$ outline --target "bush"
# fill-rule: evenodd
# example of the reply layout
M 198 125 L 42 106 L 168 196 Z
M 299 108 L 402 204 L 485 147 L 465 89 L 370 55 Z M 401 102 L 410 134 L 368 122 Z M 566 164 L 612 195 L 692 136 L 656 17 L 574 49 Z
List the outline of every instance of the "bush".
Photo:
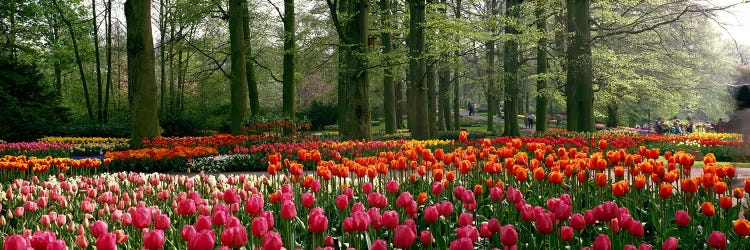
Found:
M 103 137 L 124 138 L 128 138 L 131 136 L 130 125 L 129 123 L 107 123 L 101 124 L 86 120 L 79 120 L 67 124 L 58 134 L 58 135 L 74 137 Z
M 313 101 L 308 109 L 301 113 L 303 116 L 308 117 L 311 124 L 311 130 L 323 130 L 326 126 L 336 124 L 337 120 L 337 108 L 335 104 L 327 104 L 316 101 Z
M 477 120 L 465 117 L 461 117 L 460 120 L 462 128 L 463 127 L 481 127 L 486 125 L 486 120 Z
M 67 120 L 68 110 L 61 106 L 58 95 L 52 91 L 50 87 L 43 84 L 41 75 L 36 66 L 8 58 L 4 56 L 0 58 L 0 109 L 4 113 L 0 121 L 0 133 L 6 141 L 33 141 L 46 135 L 55 133 Z
M 202 122 L 197 119 L 193 117 L 183 116 L 175 116 L 171 115 L 166 117 L 167 118 L 160 122 L 163 129 L 162 135 L 167 137 L 172 136 L 192 136 L 201 135 L 200 131 Z

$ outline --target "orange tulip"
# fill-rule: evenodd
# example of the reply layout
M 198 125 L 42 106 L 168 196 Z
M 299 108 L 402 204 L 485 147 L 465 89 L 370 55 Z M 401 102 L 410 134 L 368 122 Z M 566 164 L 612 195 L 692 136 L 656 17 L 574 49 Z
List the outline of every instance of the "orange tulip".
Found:
M 455 171 L 448 171 L 446 175 L 446 178 L 449 182 L 454 180 L 455 179 L 455 175 L 456 175 Z
M 723 194 L 726 192 L 727 188 L 727 184 L 724 182 L 719 181 L 714 184 L 714 192 L 717 194 Z
M 724 209 L 728 209 L 732 208 L 733 205 L 732 198 L 728 196 L 722 196 L 721 198 L 720 196 L 719 202 L 720 206 Z
M 544 180 L 545 178 L 545 172 L 543 168 L 537 168 L 533 170 L 534 176 L 534 178 L 538 181 Z
M 616 177 L 620 177 L 620 178 L 624 177 L 624 167 L 620 166 L 617 166 L 614 168 L 614 172 Z
M 744 195 L 744 191 L 743 188 L 734 188 L 733 191 L 733 196 L 738 199 L 742 199 Z
M 483 192 L 483 186 L 480 184 L 476 184 L 473 189 L 475 194 L 477 195 L 481 195 Z
M 659 196 L 666 199 L 667 198 L 669 198 L 672 194 L 672 185 L 667 183 L 662 183 L 659 190 Z
M 563 180 L 563 174 L 558 171 L 552 171 L 551 173 L 550 171 L 549 178 L 548 176 L 550 182 L 554 184 L 561 184 Z
M 709 202 L 703 202 L 701 205 L 701 211 L 704 215 L 709 216 L 713 216 L 715 213 L 715 208 L 713 204 Z
M 424 204 L 426 201 L 428 197 L 426 193 L 427 192 L 420 192 L 417 199 L 418 204 Z
M 635 188 L 640 189 L 646 188 L 645 187 L 646 181 L 646 177 L 643 175 L 639 175 L 635 177 L 635 182 L 634 184 Z
M 733 224 L 735 233 L 739 235 L 740 236 L 746 236 L 750 234 L 750 221 L 749 221 L 745 219 L 739 219 L 733 222 Z
M 596 185 L 601 186 L 603 186 L 607 184 L 607 176 L 603 173 L 596 173 L 596 178 L 595 176 L 596 181 Z
M 696 193 L 697 191 L 699 186 L 698 182 L 699 181 L 694 178 L 686 178 L 681 181 L 681 187 L 682 191 L 690 193 Z
M 623 180 L 615 183 L 612 185 L 612 189 L 613 195 L 615 195 L 617 197 L 621 197 L 623 196 L 625 192 L 627 192 L 629 188 L 629 184 L 628 182 Z

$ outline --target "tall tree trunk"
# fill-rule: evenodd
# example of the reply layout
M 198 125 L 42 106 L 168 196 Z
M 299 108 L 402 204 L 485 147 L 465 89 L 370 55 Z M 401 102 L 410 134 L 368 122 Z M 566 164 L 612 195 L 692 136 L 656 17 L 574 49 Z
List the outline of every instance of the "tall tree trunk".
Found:
M 339 41 L 338 60 L 337 101 L 337 120 L 338 130 L 340 135 L 345 138 L 347 135 L 348 130 L 346 121 L 347 95 L 347 76 L 346 72 L 347 70 L 346 61 L 348 57 L 349 51 L 343 38 L 340 38 Z M 347 1 L 343 1 L 342 4 Z
M 409 48 L 410 52 L 409 69 L 410 82 L 407 91 L 410 92 L 409 103 L 409 127 L 413 138 L 419 140 L 429 138 L 427 99 L 427 84 L 425 80 L 426 67 L 424 58 L 425 50 L 425 35 L 424 31 L 425 17 L 425 9 L 426 5 L 425 0 L 411 0 L 409 3 L 410 22 L 409 26 Z
M 250 113 L 253 115 L 259 115 L 260 111 L 259 95 L 258 90 L 258 83 L 256 75 L 255 68 L 254 64 L 252 60 L 247 60 L 247 58 L 252 58 L 251 49 L 252 48 L 251 44 L 249 22 L 249 18 L 248 1 L 244 0 L 242 9 L 243 25 L 243 32 L 246 51 L 246 75 L 248 88 L 248 92 L 250 105 Z
M 103 90 L 101 72 L 101 63 L 99 49 L 98 26 L 97 21 L 96 4 L 96 0 L 91 0 L 92 16 L 92 20 L 93 34 L 95 57 L 96 76 L 97 84 L 97 122 L 102 123 L 104 119 L 103 116 Z
M 494 118 L 496 112 L 494 112 L 496 106 L 498 106 L 495 101 L 497 100 L 495 82 L 495 41 L 486 41 L 486 50 L 487 68 L 485 69 L 488 81 L 486 92 L 487 108 L 487 114 L 486 121 L 487 131 L 493 134 L 495 133 Z M 492 8 L 496 8 L 494 0 L 492 2 Z M 506 126 L 507 127 L 509 123 L 506 119 Z M 508 129 L 506 128 L 506 132 Z
M 450 69 L 447 64 L 447 60 L 442 60 L 439 75 L 439 86 L 438 88 L 439 104 L 438 130 L 441 131 L 451 130 L 452 128 L 450 101 Z
M 396 113 L 396 102 L 393 71 L 390 59 L 392 47 L 391 40 L 391 33 L 388 31 L 391 27 L 390 23 L 391 15 L 391 0 L 380 0 L 381 28 L 385 31 L 381 32 L 381 37 L 383 49 L 383 53 L 385 57 L 384 66 L 383 86 L 384 104 L 384 116 L 386 134 L 395 134 L 397 130 Z
M 107 69 L 106 82 L 104 104 L 103 110 L 103 114 L 104 122 L 108 122 L 109 114 L 109 106 L 110 94 L 112 86 L 112 23 L 112 0 L 107 0 L 106 7 L 107 5 L 107 17 L 106 24 L 107 28 L 106 33 L 106 51 Z
M 284 37 L 283 41 L 284 45 L 283 66 L 283 92 L 282 96 L 283 100 L 283 111 L 290 120 L 294 120 L 295 114 L 295 102 L 296 96 L 295 85 L 295 64 L 294 59 L 296 47 L 295 42 L 295 23 L 294 0 L 284 0 L 284 16 L 283 20 L 284 28 Z M 285 132 L 291 132 L 291 130 L 285 130 Z
M 347 36 L 350 43 L 351 53 L 347 60 L 347 98 L 347 118 L 349 126 L 346 139 L 358 139 L 371 140 L 371 116 L 369 100 L 369 90 L 367 64 L 368 31 L 369 27 L 368 19 L 369 14 L 368 9 L 368 0 L 355 0 L 351 3 L 353 11 L 350 22 L 347 26 Z
M 395 104 L 396 120 L 397 128 L 402 129 L 406 128 L 405 123 L 404 125 L 403 119 L 405 108 L 406 101 L 404 99 L 404 85 L 402 80 L 397 80 L 394 85 L 395 93 Z
M 230 0 L 229 11 L 229 26 L 230 36 L 231 58 L 231 115 L 230 128 L 233 135 L 238 135 L 245 134 L 243 124 L 247 116 L 248 110 L 248 96 L 245 53 L 243 22 L 242 8 L 244 8 L 243 0 Z
M 455 64 L 453 72 L 453 101 L 454 130 L 458 131 L 461 129 L 460 114 L 460 97 L 459 99 L 460 91 L 460 71 L 461 59 L 460 54 L 462 53 L 458 50 L 453 53 L 456 55 L 458 62 Z M 455 19 L 461 19 L 462 0 L 455 0 Z M 460 41 L 459 36 L 456 40 Z
M 545 35 L 542 35 L 537 44 L 537 60 L 536 58 L 537 65 L 536 72 L 538 76 L 536 87 L 537 92 L 536 97 L 536 119 L 537 117 L 536 128 L 536 132 L 544 132 L 547 128 L 547 110 L 548 102 L 546 92 L 546 74 L 548 69 L 547 54 L 547 40 Z M 543 34 L 546 33 L 546 21 L 548 16 L 545 11 L 545 7 L 546 1 L 541 1 L 537 3 L 535 13 L 537 31 Z
M 506 39 L 504 46 L 504 68 L 505 96 L 504 106 L 505 114 L 505 128 L 504 135 L 509 136 L 520 136 L 520 131 L 517 119 L 519 101 L 519 91 L 518 72 L 520 65 L 519 45 L 517 41 L 512 39 Z M 511 0 L 506 3 L 506 17 L 510 19 L 520 21 L 520 0 Z M 516 35 L 521 34 L 514 25 L 505 25 L 505 34 L 512 35 Z
M 160 0 L 159 20 L 160 34 L 160 44 L 159 48 L 160 58 L 159 56 L 160 64 L 160 95 L 159 110 L 163 119 L 166 117 L 163 117 L 171 113 L 166 111 L 165 99 L 167 90 L 166 85 L 167 80 L 166 73 L 166 58 L 165 54 L 166 50 L 166 42 L 167 26 L 166 22 L 167 18 L 166 13 L 166 5 L 165 0 Z
M 436 92 L 437 87 L 436 84 L 437 76 L 436 67 L 435 69 L 436 64 L 434 59 L 428 59 L 429 62 L 427 66 L 426 78 L 427 90 L 427 101 L 428 99 L 427 108 L 427 119 L 428 135 L 430 139 L 436 137 L 436 132 L 437 128 L 436 119 L 437 118 L 436 111 L 437 103 Z
M 186 62 L 183 59 L 183 55 L 184 51 L 183 51 L 182 47 L 178 47 L 177 66 L 177 90 L 174 98 L 175 100 L 175 104 L 174 106 L 175 112 L 178 117 L 182 117 L 184 98 L 183 93 L 184 95 L 184 80 L 185 74 L 184 76 L 185 67 L 183 66 Z M 229 129 L 231 130 L 231 124 Z M 230 119 L 231 120 L 231 116 Z
M 142 140 L 145 138 L 152 138 L 159 135 L 156 96 L 156 85 L 154 63 L 154 52 L 151 25 L 150 0 L 126 0 L 124 7 L 127 29 L 128 87 L 128 98 L 130 110 L 131 129 L 130 148 L 143 148 Z
M 16 0 L 10 0 L 11 2 L 10 28 L 9 32 L 9 36 L 7 44 L 10 49 L 10 57 L 13 61 L 17 60 L 16 47 L 15 43 L 16 41 L 16 24 L 17 26 L 16 17 L 16 12 L 18 11 L 17 6 Z M 55 4 L 57 4 L 56 1 Z
M 77 40 L 73 28 L 72 24 L 65 16 L 62 10 L 56 0 L 52 0 L 62 20 L 66 25 L 69 31 L 73 45 L 74 49 L 74 53 L 79 71 L 80 79 L 82 83 L 87 111 L 88 116 L 90 120 L 94 121 L 94 115 L 88 89 L 81 59 L 78 47 Z
M 614 128 L 618 126 L 618 111 L 619 107 L 616 101 L 611 102 L 607 107 L 607 122 L 606 124 L 608 128 Z
M 568 130 L 575 131 L 594 131 L 593 108 L 593 86 L 592 75 L 590 38 L 589 11 L 590 0 L 576 0 L 567 2 L 567 29 L 569 33 L 573 33 L 572 40 L 569 44 L 566 58 L 567 70 L 567 79 L 566 92 L 567 102 L 566 109 L 568 117 Z

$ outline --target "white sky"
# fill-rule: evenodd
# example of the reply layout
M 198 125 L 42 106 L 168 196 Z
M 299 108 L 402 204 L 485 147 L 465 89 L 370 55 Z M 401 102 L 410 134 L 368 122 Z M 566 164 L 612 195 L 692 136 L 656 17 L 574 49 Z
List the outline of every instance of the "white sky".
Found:
M 726 30 L 722 29 L 719 24 L 715 23 L 726 39 L 730 39 L 732 37 L 736 40 L 738 44 L 742 44 L 750 46 L 750 1 L 744 0 L 711 0 L 709 1 L 705 1 L 712 5 L 723 6 L 734 4 L 738 4 L 737 5 L 724 11 L 718 12 L 717 15 L 717 20 Z

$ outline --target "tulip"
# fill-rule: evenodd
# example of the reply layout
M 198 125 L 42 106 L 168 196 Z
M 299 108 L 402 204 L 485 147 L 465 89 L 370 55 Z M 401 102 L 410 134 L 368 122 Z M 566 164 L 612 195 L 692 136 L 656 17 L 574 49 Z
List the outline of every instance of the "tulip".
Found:
M 104 233 L 97 237 L 95 245 L 97 249 L 98 250 L 116 250 L 117 248 L 116 236 L 112 233 Z
M 344 209 L 348 208 L 348 196 L 342 194 L 337 196 L 335 202 L 336 207 L 341 210 L 346 210 Z
M 750 223 L 748 220 L 744 219 L 739 219 L 733 222 L 733 226 L 734 232 L 740 236 L 746 236 L 750 234 Z
M 53 240 L 48 243 L 46 250 L 67 250 L 67 246 L 65 241 L 61 240 Z
M 281 237 L 278 233 L 274 232 L 269 232 L 263 237 L 262 248 L 262 249 L 267 250 L 279 250 L 282 248 L 283 244 Z
M 387 243 L 383 240 L 375 240 L 370 248 L 370 250 L 387 250 Z
M 395 194 L 397 193 L 399 188 L 399 184 L 398 182 L 394 180 L 391 180 L 386 183 L 386 191 L 391 194 Z
M 144 248 L 148 249 L 149 250 L 157 250 L 163 248 L 165 241 L 164 233 L 162 230 L 156 229 L 157 230 L 152 230 L 148 232 L 143 232 L 143 236 Z
M 225 228 L 221 235 L 221 242 L 226 246 L 233 248 L 239 248 L 243 246 L 247 243 L 247 236 L 246 229 L 243 225 L 238 227 Z
M 75 241 L 75 245 L 80 248 L 86 248 L 89 244 L 87 237 L 86 237 L 83 235 L 77 235 Z
M 308 221 L 309 229 L 310 232 L 319 233 L 321 233 L 325 231 L 328 227 L 328 220 L 322 208 L 314 208 L 310 213 L 308 217 Z
M 560 227 L 560 238 L 564 241 L 568 241 L 572 239 L 574 233 L 574 229 L 572 227 L 568 226 L 564 226 Z
M 14 234 L 15 235 L 8 236 L 5 240 L 4 244 L 3 245 L 3 250 L 27 249 L 27 244 L 26 240 L 22 235 Z
M 393 229 L 397 227 L 399 222 L 399 217 L 397 212 L 393 211 L 385 211 L 382 217 L 382 222 L 384 227 L 391 229 Z
M 181 231 L 181 238 L 185 241 L 189 241 L 196 232 L 196 229 L 191 225 L 184 225 Z
M 713 216 L 715 213 L 715 209 L 713 204 L 709 202 L 703 202 L 701 206 L 701 212 L 706 216 Z
M 179 201 L 178 206 L 177 213 L 180 215 L 191 215 L 195 214 L 196 210 L 195 201 L 191 199 L 185 199 L 187 200 L 183 200 Z
M 408 226 L 404 225 L 400 225 L 395 228 L 393 242 L 395 247 L 405 249 L 410 248 L 416 238 L 416 233 Z
M 151 220 L 152 212 L 150 209 L 146 208 L 137 208 L 132 214 L 131 212 L 133 219 L 133 226 L 140 229 L 149 227 L 151 223 Z
M 431 193 L 434 195 L 438 195 L 442 193 L 443 189 L 443 184 L 440 182 L 436 182 L 432 184 L 432 188 Z
M 434 206 L 429 206 L 425 208 L 424 213 L 424 218 L 425 222 L 430 223 L 437 221 L 438 217 L 439 217 L 439 213 L 436 207 Z
M 49 215 L 45 215 L 47 214 L 43 215 L 42 215 L 40 219 L 39 224 L 44 227 L 48 227 L 51 223 Z
M 211 218 L 211 224 L 214 225 L 218 226 L 222 226 L 225 224 L 226 218 L 226 212 L 222 210 L 218 210 L 220 211 L 216 211 Z
M 368 182 L 364 182 L 361 187 L 364 194 L 368 194 L 372 192 L 372 187 L 373 189 L 372 183 Z
M 639 221 L 632 221 L 629 226 L 628 228 L 628 232 L 633 236 L 639 238 L 640 238 L 644 236 L 644 229 L 643 224 Z
M 676 250 L 678 245 L 678 239 L 677 239 L 673 237 L 669 237 L 668 239 L 663 242 L 662 246 L 662 250 Z
M 675 217 L 674 219 L 677 225 L 682 226 L 687 226 L 689 223 L 691 219 L 687 212 L 684 210 L 678 210 L 679 211 L 676 211 Z
M 164 230 L 168 230 L 170 226 L 170 218 L 165 214 L 161 214 L 157 216 L 155 220 L 154 227 L 155 229 Z
M 422 244 L 426 246 L 431 245 L 433 241 L 433 237 L 430 231 L 422 231 L 420 234 L 420 240 Z
M 707 244 L 712 247 L 718 249 L 725 249 L 727 245 L 727 241 L 726 236 L 724 233 L 717 231 L 713 231 L 710 235 L 707 241 Z
M 611 242 L 609 238 L 606 234 L 600 234 L 595 240 L 593 243 L 592 249 L 595 250 L 610 250 L 611 248 Z
M 584 229 L 586 225 L 584 216 L 579 213 L 578 213 L 571 215 L 570 222 L 570 226 L 575 230 L 580 230 Z
M 214 246 L 215 242 L 214 235 L 215 237 L 215 230 L 203 230 L 192 235 L 192 236 L 188 242 L 187 250 L 212 250 Z
M 473 223 L 473 214 L 467 213 L 463 213 L 459 215 L 459 226 L 462 227 L 470 225 Z
M 198 216 L 194 225 L 197 232 L 201 232 L 201 231 L 210 229 L 212 224 L 208 216 Z
M 49 231 L 37 231 L 36 233 L 35 231 L 29 242 L 32 248 L 37 249 L 47 249 L 48 244 L 52 241 L 56 240 L 55 234 Z
M 302 193 L 301 201 L 303 206 L 307 208 L 309 208 L 313 206 L 315 202 L 315 196 L 311 193 L 307 192 L 303 194 Z
M 452 250 L 473 250 L 474 248 L 473 243 L 470 239 L 466 238 L 460 238 L 456 240 L 451 242 L 450 245 L 449 249 Z
M 639 250 L 652 250 L 652 249 L 651 245 L 645 244 L 646 243 L 642 244 L 641 244 L 638 249 Z
M 90 227 L 91 233 L 94 238 L 97 238 L 103 234 L 108 232 L 108 226 L 106 222 L 100 220 L 96 220 Z
M 252 220 L 251 227 L 251 233 L 256 237 L 261 237 L 266 234 L 269 228 L 266 219 L 263 217 L 256 217 Z
M 504 246 L 513 246 L 517 244 L 518 239 L 518 235 L 515 229 L 512 225 L 507 225 L 502 227 L 501 226 L 500 233 L 501 241 Z
M 553 229 L 552 216 L 549 214 L 544 213 L 546 214 L 541 214 L 536 216 L 535 222 L 536 228 L 538 232 L 543 234 L 547 234 L 551 233 Z
M 283 202 L 281 210 L 281 214 L 282 218 L 290 220 L 296 217 L 296 213 L 297 213 L 295 204 L 292 200 L 287 200 Z
M 244 207 L 246 212 L 250 214 L 255 216 L 259 215 L 263 213 L 264 201 L 262 196 L 258 195 L 253 195 L 247 198 L 249 199 L 246 202 Z

